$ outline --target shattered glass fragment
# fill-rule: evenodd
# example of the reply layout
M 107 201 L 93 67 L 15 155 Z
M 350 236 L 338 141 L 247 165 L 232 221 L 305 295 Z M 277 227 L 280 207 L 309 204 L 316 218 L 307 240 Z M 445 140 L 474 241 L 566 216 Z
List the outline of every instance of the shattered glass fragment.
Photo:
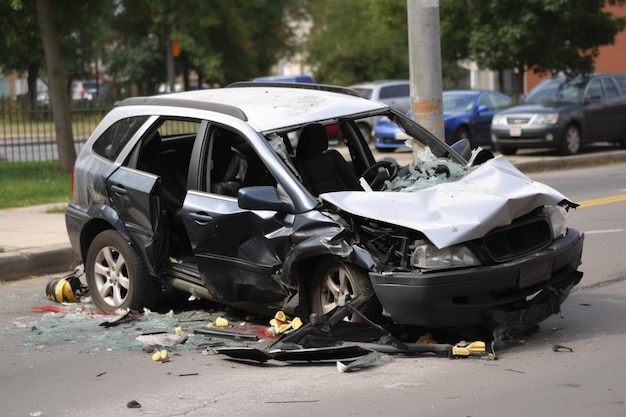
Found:
M 428 147 L 417 150 L 418 157 L 418 161 L 408 166 L 408 174 L 401 177 L 397 177 L 391 181 L 385 181 L 386 191 L 403 192 L 414 192 L 428 188 L 440 183 L 452 182 L 464 176 L 473 169 L 471 167 L 465 166 L 445 158 L 437 158 Z

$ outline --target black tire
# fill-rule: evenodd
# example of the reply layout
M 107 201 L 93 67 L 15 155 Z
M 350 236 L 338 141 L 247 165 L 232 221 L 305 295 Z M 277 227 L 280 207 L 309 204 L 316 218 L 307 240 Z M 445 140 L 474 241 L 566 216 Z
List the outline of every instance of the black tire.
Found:
M 380 319 L 382 311 L 380 304 L 374 294 L 367 272 L 355 266 L 333 258 L 327 258 L 318 264 L 315 270 L 310 290 L 312 314 L 323 315 L 328 313 L 337 307 L 345 305 L 347 298 L 353 299 L 361 295 L 366 298 L 371 297 L 360 309 L 368 318 L 376 321 Z M 359 316 L 352 314 L 346 317 L 348 321 L 359 322 Z
M 453 143 L 455 143 L 462 139 L 466 139 L 471 142 L 471 138 L 470 131 L 465 127 L 459 127 L 455 132 L 453 138 Z
M 557 150 L 560 155 L 573 155 L 579 152 L 582 144 L 581 134 L 580 129 L 575 125 L 571 124 L 566 127 L 565 135 L 562 141 Z
M 515 155 L 516 151 L 517 153 L 517 148 L 513 147 L 498 147 L 498 149 L 502 155 Z
M 376 148 L 377 151 L 381 153 L 391 153 L 395 151 L 395 148 Z
M 93 302 L 101 310 L 105 312 L 113 312 L 119 309 L 128 309 L 140 311 L 145 307 L 151 309 L 157 305 L 160 293 L 160 284 L 146 273 L 144 266 L 136 250 L 118 233 L 113 230 L 106 230 L 97 235 L 89 247 L 85 264 L 86 279 Z

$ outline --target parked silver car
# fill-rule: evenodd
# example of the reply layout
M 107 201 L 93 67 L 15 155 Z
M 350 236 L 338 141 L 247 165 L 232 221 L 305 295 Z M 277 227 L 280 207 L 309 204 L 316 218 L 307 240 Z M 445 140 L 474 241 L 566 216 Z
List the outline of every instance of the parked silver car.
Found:
M 410 111 L 411 107 L 410 84 L 410 80 L 377 80 L 379 81 L 363 82 L 348 87 L 356 91 L 363 97 L 383 103 L 405 114 Z M 358 125 L 369 142 L 373 137 L 373 129 L 380 119 L 380 117 L 370 117 L 358 121 Z

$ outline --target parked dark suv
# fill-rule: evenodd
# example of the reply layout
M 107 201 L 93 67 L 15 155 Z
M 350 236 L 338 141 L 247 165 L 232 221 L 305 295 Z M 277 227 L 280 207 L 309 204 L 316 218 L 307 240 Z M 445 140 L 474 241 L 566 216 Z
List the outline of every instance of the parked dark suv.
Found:
M 361 310 L 374 320 L 434 327 L 494 324 L 533 324 L 556 312 L 582 274 L 578 272 L 584 235 L 565 226 L 566 210 L 576 205 L 553 189 L 530 180 L 501 157 L 494 158 L 486 151 L 472 153 L 466 140 L 456 144 L 454 150 L 396 110 L 342 88 L 311 84 L 241 83 L 225 88 L 126 99 L 108 113 L 92 134 L 78 158 L 74 169 L 73 200 L 68 206 L 66 218 L 70 242 L 85 266 L 87 282 L 94 302 L 102 310 L 153 308 L 164 285 L 224 304 L 271 315 L 278 309 L 307 319 L 312 311 L 324 315 L 353 297 L 369 300 Z M 387 160 L 376 162 L 355 121 L 371 116 L 387 116 L 415 140 L 416 163 L 401 168 Z M 341 132 L 342 142 L 338 149 L 328 149 L 328 131 Z M 298 135 L 297 147 L 292 150 L 289 135 Z
M 626 75 L 618 74 L 597 74 L 570 79 L 559 77 L 542 81 L 532 90 L 521 104 L 500 112 L 493 117 L 491 126 L 492 144 L 506 155 L 510 155 L 523 148 L 555 148 L 562 155 L 577 154 L 584 144 L 607 141 L 619 143 L 622 148 L 626 148 Z

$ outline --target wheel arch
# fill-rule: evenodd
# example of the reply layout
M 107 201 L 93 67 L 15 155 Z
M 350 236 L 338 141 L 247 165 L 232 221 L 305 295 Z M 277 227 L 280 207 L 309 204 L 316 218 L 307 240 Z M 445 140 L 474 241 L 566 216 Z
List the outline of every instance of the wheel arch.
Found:
M 94 238 L 100 233 L 105 230 L 112 229 L 116 230 L 119 234 L 127 240 L 132 242 L 131 236 L 127 231 L 117 212 L 112 207 L 100 204 L 102 205 L 95 205 L 90 207 L 88 214 L 90 219 L 82 228 L 80 237 L 81 255 L 83 262 L 85 261 L 89 247 Z
M 333 259 L 345 263 L 354 265 L 367 271 L 371 270 L 375 264 L 370 254 L 363 249 L 357 246 L 352 246 L 352 250 L 348 256 L 340 256 L 331 252 L 329 249 L 320 244 L 299 253 L 299 255 L 287 260 L 283 266 L 283 275 L 290 281 L 291 285 L 297 286 L 298 292 L 298 314 L 308 317 L 312 310 L 311 301 L 311 287 L 315 271 L 317 265 L 327 260 Z

